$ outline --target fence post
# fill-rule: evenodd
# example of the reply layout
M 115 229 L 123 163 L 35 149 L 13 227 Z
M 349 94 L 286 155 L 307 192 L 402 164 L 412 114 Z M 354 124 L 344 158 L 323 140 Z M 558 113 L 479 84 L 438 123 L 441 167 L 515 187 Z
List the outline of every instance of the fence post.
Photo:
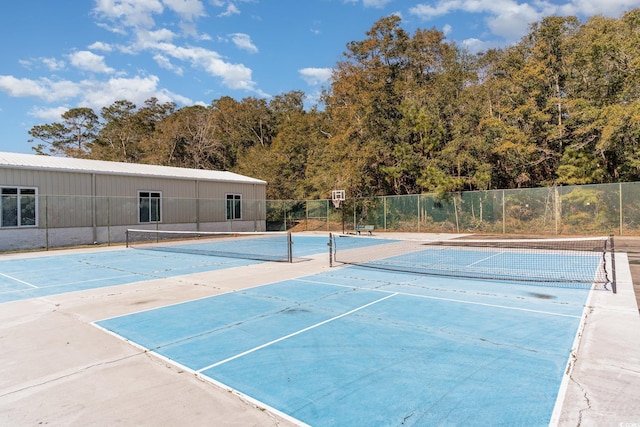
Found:
M 453 200 L 454 208 L 454 212 L 456 224 L 456 232 L 458 233 L 460 232 L 459 225 L 458 212 L 457 207 L 456 196 L 454 193 Z
M 387 197 L 385 196 L 383 196 L 383 228 L 386 232 L 387 228 Z
M 623 203 L 622 188 L 622 184 L 623 183 L 619 182 L 619 235 L 622 236 L 623 234 Z
M 506 207 L 505 194 L 505 190 L 502 190 L 502 216 L 503 234 L 506 234 Z
M 326 221 L 326 230 L 329 231 L 330 229 L 330 208 L 331 206 L 329 201 L 328 198 L 325 202 Z
M 45 246 L 46 250 L 49 250 L 49 229 L 48 202 L 48 195 L 46 195 L 45 198 Z
M 111 246 L 111 232 L 110 225 L 111 227 L 110 220 L 110 197 L 107 197 L 106 200 L 107 205 L 106 208 L 107 212 L 106 212 L 107 232 L 107 238 L 108 246 Z
M 421 230 L 421 218 L 420 199 L 420 194 L 418 194 L 417 196 L 416 194 L 417 200 L 417 208 L 418 226 L 418 232 L 422 231 Z
M 554 186 L 554 211 L 555 231 L 555 235 L 558 235 L 559 225 L 559 206 L 558 202 L 559 202 L 558 188 Z

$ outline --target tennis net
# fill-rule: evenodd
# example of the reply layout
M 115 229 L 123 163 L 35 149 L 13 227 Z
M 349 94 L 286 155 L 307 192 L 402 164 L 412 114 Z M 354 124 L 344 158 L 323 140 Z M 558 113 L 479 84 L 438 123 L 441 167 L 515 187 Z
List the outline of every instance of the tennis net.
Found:
M 223 257 L 269 261 L 292 262 L 292 238 L 289 232 L 207 232 L 187 231 L 129 229 L 126 232 L 126 246 L 139 249 L 184 253 Z
M 561 286 L 606 288 L 609 283 L 615 293 L 615 261 L 613 237 L 518 239 L 457 239 L 442 241 L 379 239 L 373 245 L 372 238 L 347 235 L 331 235 L 330 240 L 332 262 L 396 271 L 435 275 L 497 280 L 555 283 Z M 367 240 L 366 245 L 354 244 L 353 239 Z

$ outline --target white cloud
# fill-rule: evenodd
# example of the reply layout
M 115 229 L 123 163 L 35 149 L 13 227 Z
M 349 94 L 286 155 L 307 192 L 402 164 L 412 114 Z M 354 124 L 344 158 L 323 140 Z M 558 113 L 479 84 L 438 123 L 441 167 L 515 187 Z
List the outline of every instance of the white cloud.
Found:
M 182 47 L 167 43 L 160 43 L 154 47 L 165 55 L 180 60 L 190 62 L 192 66 L 203 70 L 212 76 L 222 78 L 223 84 L 232 89 L 239 89 L 255 91 L 255 82 L 252 81 L 252 73 L 251 69 L 241 64 L 233 64 L 225 62 L 217 52 L 198 47 Z
M 566 16 L 570 15 L 585 17 L 597 14 L 613 17 L 618 16 L 625 11 L 638 6 L 638 0 L 570 0 L 563 4 L 556 4 L 548 0 L 540 0 L 520 2 L 516 0 L 439 0 L 432 2 L 419 4 L 409 9 L 410 13 L 426 21 L 458 12 L 477 14 L 482 14 L 491 33 L 510 42 L 515 41 L 528 32 L 531 23 L 541 20 L 544 16 L 557 15 Z
M 19 79 L 13 76 L 4 75 L 0 75 L 0 90 L 12 97 L 42 97 L 46 95 L 46 90 L 43 85 L 34 80 L 23 78 Z
M 462 41 L 462 46 L 470 52 L 473 53 L 477 53 L 485 51 L 489 49 L 499 47 L 495 42 L 491 42 L 483 41 L 479 39 L 475 38 L 470 38 Z
M 84 88 L 80 105 L 97 106 L 101 107 L 109 105 L 118 100 L 125 99 L 137 103 L 156 95 L 159 91 L 157 86 L 159 79 L 155 76 L 148 76 L 144 77 L 124 78 L 114 78 L 104 81 L 90 81 L 80 82 L 80 86 Z M 165 97 L 157 96 L 161 102 L 166 102 L 170 100 Z
M 65 61 L 59 60 L 55 58 L 41 58 L 42 63 L 51 71 L 57 71 L 63 69 L 65 65 Z
M 96 6 L 93 10 L 94 15 L 101 21 L 98 25 L 113 32 L 126 35 L 129 29 L 134 29 L 134 31 L 149 30 L 155 27 L 155 15 L 161 15 L 167 10 L 175 13 L 180 19 L 178 25 L 185 34 L 192 36 L 197 36 L 196 26 L 192 23 L 198 18 L 206 15 L 203 4 L 200 0 L 96 0 Z
M 204 16 L 204 7 L 199 0 L 163 0 L 163 2 L 167 7 L 175 12 L 179 15 L 184 19 L 191 21 L 201 16 Z
M 18 62 L 21 66 L 27 69 L 32 69 L 33 65 L 32 60 L 19 59 Z
M 556 11 L 551 13 L 566 15 L 572 15 L 591 16 L 600 14 L 609 17 L 619 17 L 623 12 L 639 7 L 638 0 L 572 0 L 563 5 L 553 5 Z
M 170 42 L 175 38 L 175 33 L 167 29 L 160 29 L 155 31 L 142 30 L 137 32 L 137 38 L 136 47 L 139 49 L 153 48 L 157 43 L 164 42 Z
M 382 8 L 392 1 L 393 0 L 362 0 L 363 7 Z M 348 4 L 355 4 L 359 3 L 360 0 L 343 0 L 343 3 Z
M 305 82 L 311 86 L 321 85 L 328 82 L 331 78 L 333 69 L 329 68 L 305 68 L 299 70 L 300 75 Z
M 77 51 L 69 55 L 70 62 L 75 67 L 84 70 L 101 73 L 110 73 L 114 72 L 114 69 L 106 66 L 103 56 L 95 54 L 89 51 Z
M 110 44 L 98 41 L 95 42 L 88 46 L 88 48 L 92 50 L 96 50 L 106 52 L 110 52 L 114 49 L 113 48 Z
M 392 0 L 363 0 L 363 6 L 365 7 L 382 8 Z
M 230 3 L 227 7 L 224 12 L 221 13 L 217 16 L 222 17 L 228 17 L 236 14 L 240 14 L 240 10 L 232 3 Z
M 249 35 L 242 33 L 233 33 L 235 34 L 230 34 L 233 44 L 240 49 L 245 50 L 252 53 L 258 53 L 258 48 L 253 44 Z
M 46 78 L 42 78 L 38 80 L 23 78 L 17 78 L 13 76 L 4 75 L 0 77 L 0 90 L 12 97 L 18 97 L 22 98 L 27 97 L 39 98 L 47 102 L 56 102 L 76 96 L 81 92 L 75 83 L 67 80 L 53 81 Z
M 113 22 L 117 29 L 122 25 L 126 27 L 151 28 L 156 24 L 152 15 L 158 14 L 163 12 L 163 4 L 158 0 L 96 0 L 96 6 L 94 9 L 94 13 Z
M 184 74 L 184 70 L 182 67 L 176 66 L 170 61 L 170 59 L 165 56 L 160 54 L 157 54 L 153 56 L 154 61 L 162 68 L 173 72 L 178 75 L 182 76 Z
M 310 27 L 310 32 L 315 35 L 319 35 L 322 34 L 321 26 L 322 26 L 320 21 L 314 21 L 311 28 Z
M 64 69 L 65 65 L 66 65 L 65 61 L 55 58 L 39 57 L 41 58 L 29 59 L 21 59 L 17 62 L 23 67 L 27 69 L 32 70 L 40 66 L 40 65 L 44 65 L 49 71 L 58 71 Z
M 134 38 L 131 44 L 118 47 L 119 51 L 126 54 L 151 53 L 156 63 L 165 68 L 181 74 L 183 70 L 175 61 L 183 61 L 189 63 L 191 67 L 203 70 L 210 75 L 221 79 L 223 84 L 231 89 L 239 89 L 260 93 L 252 79 L 252 70 L 242 64 L 236 64 L 225 61 L 217 52 L 200 47 L 182 46 L 174 42 L 178 35 L 166 28 L 155 29 L 154 16 L 162 14 L 166 9 L 176 13 L 181 19 L 178 25 L 184 33 L 198 40 L 211 39 L 206 35 L 198 35 L 194 20 L 206 14 L 201 0 L 96 0 L 95 14 L 99 19 L 109 21 L 115 28 L 133 31 Z M 237 33 L 231 35 L 233 43 L 239 48 L 254 53 L 259 51 L 247 34 Z M 241 0 L 225 2 L 221 0 L 213 2 L 214 7 L 227 7 L 221 16 L 240 13 L 235 3 Z
M 28 115 L 48 122 L 56 122 L 60 121 L 61 117 L 70 108 L 63 106 L 52 107 L 54 108 L 33 107 L 28 113 Z
M 81 95 L 84 89 L 81 84 L 68 80 L 62 80 L 52 81 L 48 79 L 42 79 L 42 82 L 46 85 L 48 94 L 44 99 L 50 102 L 56 102 L 62 100 L 71 99 Z
M 0 90 L 13 97 L 34 97 L 49 103 L 59 102 L 72 103 L 76 105 L 90 107 L 97 110 L 118 100 L 126 99 L 138 104 L 142 104 L 146 100 L 152 97 L 156 97 L 162 102 L 168 102 L 172 101 L 187 105 L 191 103 L 190 99 L 158 87 L 159 80 L 158 76 L 139 76 L 131 78 L 112 78 L 105 81 L 85 80 L 74 82 L 68 80 L 54 81 L 45 78 L 37 80 L 25 79 L 18 79 L 12 76 L 0 76 Z M 48 111 L 45 108 L 37 111 Z

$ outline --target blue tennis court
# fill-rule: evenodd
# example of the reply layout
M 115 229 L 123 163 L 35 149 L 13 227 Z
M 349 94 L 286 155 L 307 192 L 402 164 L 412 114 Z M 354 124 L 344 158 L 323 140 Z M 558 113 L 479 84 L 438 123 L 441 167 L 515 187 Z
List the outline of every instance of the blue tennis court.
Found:
M 0 303 L 30 298 L 39 297 L 164 278 L 174 277 L 201 272 L 240 267 L 265 261 L 207 254 L 207 247 L 199 242 L 192 245 L 181 245 L 177 248 L 166 247 L 162 250 L 117 249 L 95 250 L 70 254 L 57 254 L 51 253 L 41 256 L 0 260 Z M 316 254 L 328 253 L 327 238 L 318 236 L 296 236 L 293 241 L 293 257 L 302 258 Z M 241 245 L 237 242 L 223 243 L 222 250 L 226 252 L 249 250 L 251 245 L 245 241 Z M 363 247 L 382 243 L 380 241 L 360 239 L 349 244 L 349 247 Z
M 561 384 L 590 290 L 501 281 L 446 278 L 345 266 L 309 276 L 100 321 L 95 324 L 212 381 L 229 388 L 301 424 L 316 426 L 349 425 L 385 426 L 408 425 L 549 425 L 561 388 Z

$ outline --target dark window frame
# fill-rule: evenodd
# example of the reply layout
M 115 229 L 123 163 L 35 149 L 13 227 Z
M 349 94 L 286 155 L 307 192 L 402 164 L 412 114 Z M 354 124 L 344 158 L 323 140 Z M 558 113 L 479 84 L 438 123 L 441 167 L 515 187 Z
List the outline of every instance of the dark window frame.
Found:
M 38 187 L 12 186 L 2 186 L 0 189 L 0 228 L 30 228 L 38 226 Z
M 226 220 L 242 220 L 242 194 L 232 193 L 226 193 Z
M 162 223 L 162 191 L 142 190 L 138 190 L 138 223 Z

